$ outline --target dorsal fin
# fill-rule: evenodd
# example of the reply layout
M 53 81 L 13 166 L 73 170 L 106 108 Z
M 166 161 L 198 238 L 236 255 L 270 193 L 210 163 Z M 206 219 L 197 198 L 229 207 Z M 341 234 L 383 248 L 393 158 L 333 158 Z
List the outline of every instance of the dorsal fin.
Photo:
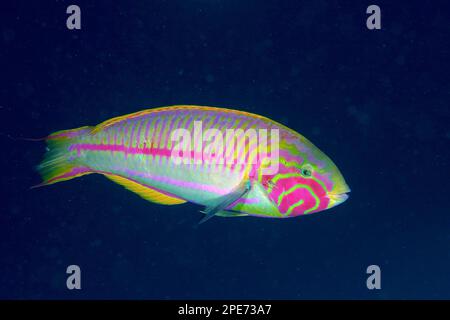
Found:
M 108 178 L 113 181 L 121 185 L 127 189 L 137 194 L 143 198 L 149 201 L 160 204 L 169 205 L 175 205 L 185 203 L 186 201 L 182 199 L 178 198 L 174 196 L 164 194 L 148 186 L 141 184 L 137 182 L 117 175 L 111 174 L 103 174 Z
M 265 121 L 272 122 L 281 126 L 283 126 L 265 117 L 247 112 L 225 108 L 212 107 L 206 106 L 184 105 L 172 105 L 174 106 L 160 107 L 151 109 L 147 109 L 132 113 L 112 118 L 105 121 L 99 124 L 92 129 L 91 133 L 95 134 L 109 127 L 122 121 L 132 119 L 137 117 L 146 115 L 162 111 L 187 110 L 194 110 L 215 111 L 228 113 L 247 116 L 259 119 Z M 292 129 L 284 128 L 290 130 Z

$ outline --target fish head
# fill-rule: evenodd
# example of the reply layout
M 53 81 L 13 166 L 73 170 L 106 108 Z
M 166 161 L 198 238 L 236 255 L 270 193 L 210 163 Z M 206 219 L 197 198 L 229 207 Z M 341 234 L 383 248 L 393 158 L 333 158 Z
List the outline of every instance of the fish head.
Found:
M 350 189 L 340 171 L 330 158 L 308 140 L 300 135 L 280 140 L 280 145 L 278 159 L 278 168 L 275 174 L 267 175 L 263 176 L 262 181 L 264 186 L 271 201 L 277 206 L 280 213 L 283 217 L 290 217 L 322 211 L 331 208 L 340 204 L 347 200 Z

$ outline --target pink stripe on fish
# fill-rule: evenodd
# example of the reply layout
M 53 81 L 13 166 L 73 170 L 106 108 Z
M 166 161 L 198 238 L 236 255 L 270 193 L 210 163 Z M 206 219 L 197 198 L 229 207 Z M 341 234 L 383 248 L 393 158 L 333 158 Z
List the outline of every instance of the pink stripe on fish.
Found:
M 76 150 L 78 153 L 83 150 L 94 151 L 103 151 L 118 152 L 122 152 L 126 154 L 142 154 L 155 156 L 170 157 L 172 156 L 172 150 L 166 149 L 149 148 L 129 147 L 122 145 L 112 145 L 90 144 L 74 144 L 69 147 L 69 151 Z
M 225 195 L 229 193 L 230 189 L 226 188 L 222 188 L 216 187 L 212 185 L 208 185 L 199 183 L 185 181 L 164 176 L 159 176 L 144 172 L 128 169 L 120 168 L 116 168 L 112 171 L 116 171 L 123 172 L 127 176 L 131 176 L 143 178 L 153 180 L 153 181 L 165 183 L 177 186 L 189 188 L 208 192 L 213 193 L 219 195 Z M 256 204 L 260 202 L 258 198 L 241 198 L 236 201 L 233 206 L 239 203 L 248 204 Z
M 213 185 L 209 185 L 193 182 L 185 181 L 164 176 L 160 176 L 151 174 L 147 172 L 142 172 L 130 169 L 116 168 L 117 171 L 122 171 L 127 175 L 140 177 L 149 179 L 158 182 L 160 182 L 176 186 L 187 188 L 191 188 L 221 195 L 224 195 L 230 192 L 230 188 L 223 188 L 217 187 Z

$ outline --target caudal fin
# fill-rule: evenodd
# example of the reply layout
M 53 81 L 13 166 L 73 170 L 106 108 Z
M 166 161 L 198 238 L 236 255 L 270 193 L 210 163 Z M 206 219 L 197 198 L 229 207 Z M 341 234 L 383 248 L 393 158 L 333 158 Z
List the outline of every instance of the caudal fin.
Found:
M 89 127 L 82 127 L 76 129 L 59 131 L 52 134 L 46 138 L 47 146 L 47 151 L 42 162 L 38 165 L 37 169 L 43 179 L 42 183 L 33 187 L 38 187 L 72 179 L 87 174 L 92 173 L 92 171 L 88 168 L 79 164 L 76 160 L 70 159 L 70 152 L 69 148 L 76 138 L 78 138 L 82 135 L 90 132 L 93 128 Z

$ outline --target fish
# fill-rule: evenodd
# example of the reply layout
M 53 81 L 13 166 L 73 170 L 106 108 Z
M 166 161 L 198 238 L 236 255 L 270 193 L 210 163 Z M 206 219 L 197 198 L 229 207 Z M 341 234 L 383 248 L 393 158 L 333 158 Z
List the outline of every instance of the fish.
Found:
M 163 205 L 179 205 L 188 202 L 203 206 L 201 224 L 215 216 L 228 217 L 249 216 L 271 218 L 290 218 L 323 211 L 347 201 L 350 189 L 340 171 L 330 158 L 303 136 L 295 131 L 266 117 L 239 110 L 215 107 L 188 105 L 176 105 L 148 109 L 110 119 L 95 126 L 87 126 L 55 132 L 46 137 L 47 151 L 37 169 L 43 180 L 38 186 L 45 186 L 91 174 L 100 174 L 151 202 Z

